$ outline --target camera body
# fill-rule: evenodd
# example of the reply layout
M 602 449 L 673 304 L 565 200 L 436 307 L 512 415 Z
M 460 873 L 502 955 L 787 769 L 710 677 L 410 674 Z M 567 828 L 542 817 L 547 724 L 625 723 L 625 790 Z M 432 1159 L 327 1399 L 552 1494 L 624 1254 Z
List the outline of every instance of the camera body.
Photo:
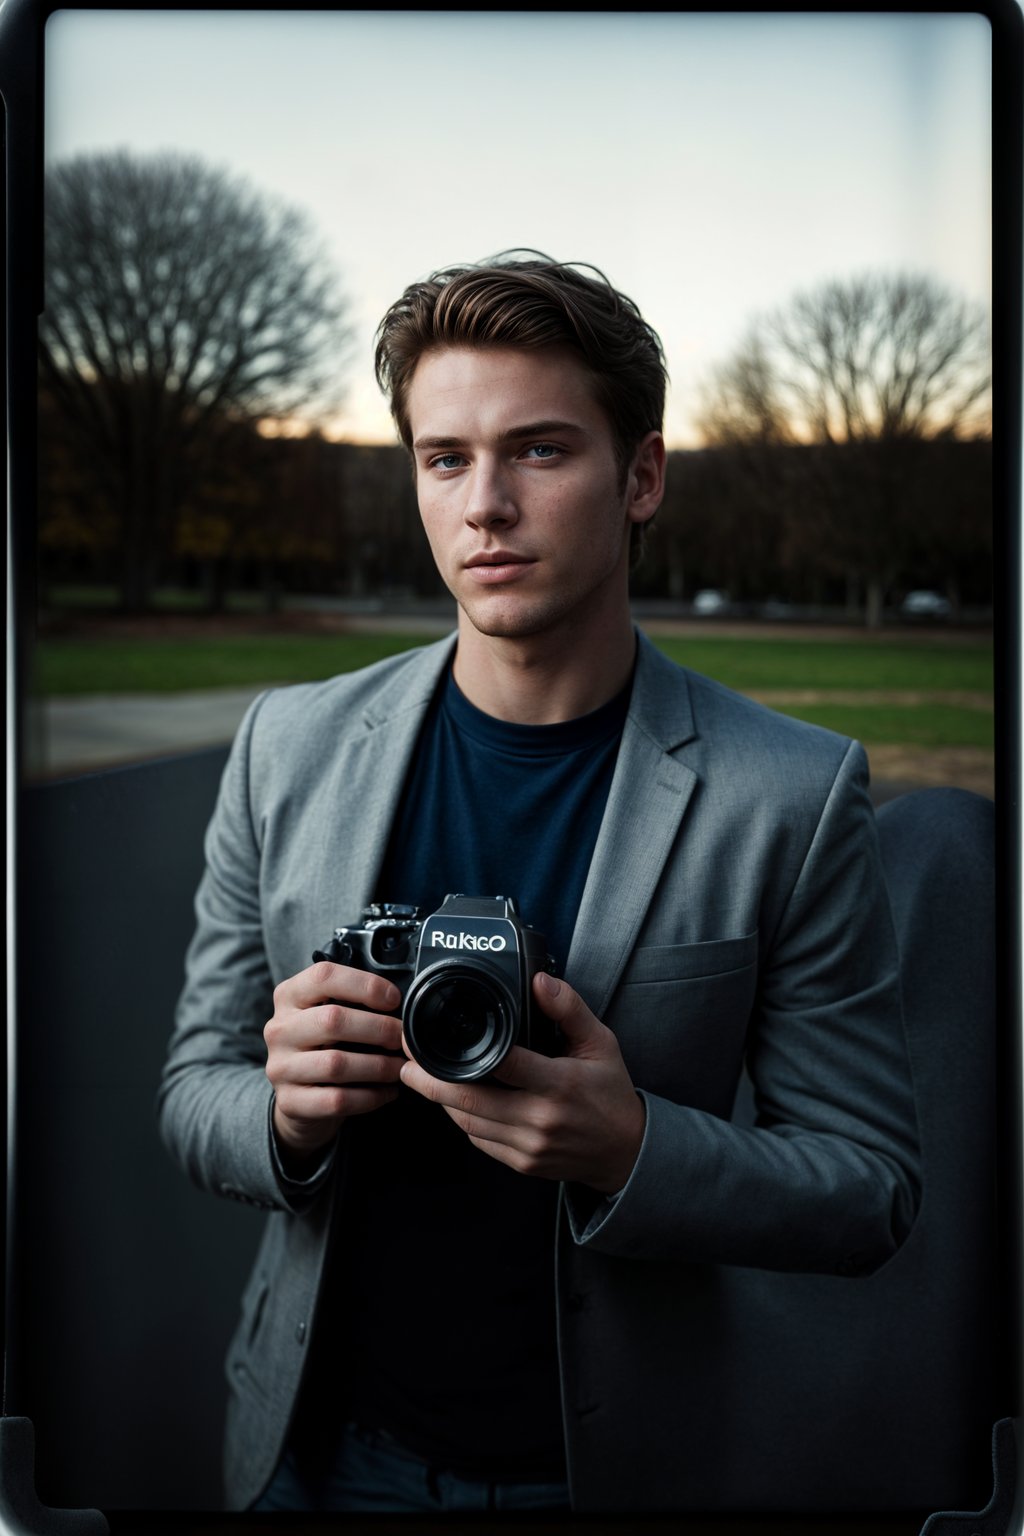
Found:
M 556 1024 L 538 1009 L 532 997 L 532 978 L 539 971 L 553 972 L 554 964 L 542 935 L 521 921 L 511 897 L 478 898 L 449 894 L 437 911 L 423 918 L 415 906 L 380 903 L 365 907 L 360 925 L 337 928 L 327 946 L 312 957 L 383 974 L 402 992 L 402 1023 L 409 1054 L 432 1076 L 451 1082 L 475 1080 L 493 1072 L 514 1044 L 551 1056 L 558 1054 L 561 1036 Z

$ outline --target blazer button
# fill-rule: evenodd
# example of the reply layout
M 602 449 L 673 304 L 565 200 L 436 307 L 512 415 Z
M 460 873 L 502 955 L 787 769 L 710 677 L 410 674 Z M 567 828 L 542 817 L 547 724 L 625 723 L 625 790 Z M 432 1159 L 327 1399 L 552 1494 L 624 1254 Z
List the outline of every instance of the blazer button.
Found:
M 301 1345 L 304 1341 L 306 1334 L 307 1326 L 305 1321 L 301 1321 L 296 1325 L 295 1334 L 296 1342 Z

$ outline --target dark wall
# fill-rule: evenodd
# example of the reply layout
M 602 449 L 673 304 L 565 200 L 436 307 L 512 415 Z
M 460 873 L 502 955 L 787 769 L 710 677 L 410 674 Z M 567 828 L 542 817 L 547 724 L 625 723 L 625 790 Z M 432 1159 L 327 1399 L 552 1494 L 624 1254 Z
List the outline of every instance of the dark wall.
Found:
M 217 1507 L 220 1501 L 219 1452 L 223 1406 L 222 1361 L 243 1281 L 261 1228 L 260 1214 L 196 1191 L 171 1161 L 156 1134 L 155 1097 L 192 924 L 192 898 L 202 867 L 202 838 L 227 752 L 220 749 L 32 788 L 25 792 L 20 851 L 27 885 L 20 921 L 22 938 L 19 1094 L 20 1292 L 9 1409 L 34 1419 L 37 1445 L 37 1486 L 45 1504 L 111 1508 Z

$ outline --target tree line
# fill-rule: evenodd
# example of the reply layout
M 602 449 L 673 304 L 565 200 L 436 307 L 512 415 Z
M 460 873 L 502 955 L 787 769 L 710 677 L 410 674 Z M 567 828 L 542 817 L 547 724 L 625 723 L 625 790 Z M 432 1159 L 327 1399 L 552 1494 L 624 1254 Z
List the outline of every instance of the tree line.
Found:
M 39 329 L 40 573 L 42 584 L 70 580 L 115 584 L 125 611 L 145 610 L 160 583 L 201 587 L 213 612 L 233 585 L 260 589 L 272 608 L 284 591 L 434 595 L 441 589 L 418 520 L 409 463 L 404 449 L 329 442 L 319 427 L 342 396 L 349 306 L 304 217 L 193 158 L 165 154 L 144 160 L 122 153 L 77 157 L 47 173 L 45 211 L 46 305 Z M 938 587 L 957 605 L 989 603 L 991 590 L 992 510 L 988 337 L 981 312 L 925 276 L 870 276 L 824 284 L 753 322 L 735 351 L 704 380 L 699 418 L 704 447 L 671 453 L 667 495 L 633 588 L 643 595 L 686 601 L 701 587 L 724 588 L 734 601 L 780 600 L 845 605 L 876 625 L 886 601 L 911 586 Z

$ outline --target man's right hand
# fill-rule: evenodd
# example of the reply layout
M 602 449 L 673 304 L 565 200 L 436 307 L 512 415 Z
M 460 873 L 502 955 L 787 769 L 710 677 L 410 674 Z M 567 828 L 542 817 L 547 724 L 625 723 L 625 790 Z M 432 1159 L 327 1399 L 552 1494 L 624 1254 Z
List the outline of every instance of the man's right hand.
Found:
M 275 1090 L 273 1124 L 282 1158 L 296 1170 L 333 1139 L 341 1123 L 350 1116 L 367 1113 L 396 1098 L 403 1055 L 389 1056 L 376 1052 L 401 1051 L 401 1020 L 388 1014 L 400 1006 L 399 988 L 378 974 L 322 961 L 279 984 L 274 993 L 275 1012 L 263 1031 L 268 1050 L 266 1073 Z M 352 1041 L 372 1048 L 370 1053 L 344 1049 Z

